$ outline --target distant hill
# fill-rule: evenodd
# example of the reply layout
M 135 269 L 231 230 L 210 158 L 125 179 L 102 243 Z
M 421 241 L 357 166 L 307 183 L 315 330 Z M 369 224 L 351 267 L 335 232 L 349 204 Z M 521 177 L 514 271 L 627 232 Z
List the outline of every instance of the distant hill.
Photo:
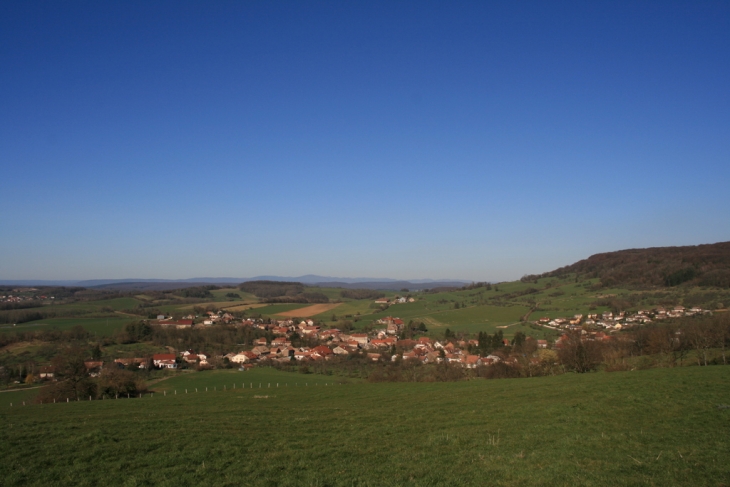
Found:
M 633 249 L 597 254 L 575 263 L 544 274 L 543 277 L 562 277 L 574 273 L 583 278 L 599 278 L 604 287 L 623 286 L 639 288 L 671 287 L 681 285 L 691 285 L 730 288 L 730 242 L 691 246 Z
M 252 281 L 263 281 L 294 282 L 312 286 L 358 289 L 397 290 L 405 288 L 410 290 L 431 289 L 439 287 L 460 287 L 470 281 L 446 279 L 441 280 L 425 279 L 407 281 L 385 278 L 337 278 L 314 275 L 305 275 L 298 277 L 266 276 L 258 276 L 250 278 L 208 277 L 172 280 L 168 279 L 106 279 L 84 280 L 0 280 L 0 285 L 21 286 L 74 286 L 107 290 L 128 291 L 162 291 L 207 285 L 230 286 Z
M 246 283 L 266 281 L 273 282 L 292 282 L 309 286 L 320 287 L 328 287 L 348 289 L 361 289 L 398 291 L 402 289 L 413 291 L 427 289 L 458 288 L 467 283 L 466 281 L 438 281 L 420 282 L 391 280 L 385 281 L 341 282 L 337 281 L 329 282 L 309 282 L 298 280 L 294 278 L 271 278 L 254 280 L 246 279 L 235 280 L 236 285 Z M 229 281 L 221 281 L 213 278 L 209 281 L 188 280 L 180 281 L 159 281 L 155 280 L 141 281 L 121 281 L 87 286 L 96 289 L 123 291 L 163 291 L 208 285 L 229 286 L 233 284 Z
M 402 289 L 406 289 L 413 291 L 427 289 L 457 289 L 461 287 L 465 284 L 470 284 L 466 281 L 455 281 L 451 280 L 445 281 L 431 281 L 425 282 L 403 281 L 392 281 L 355 282 L 351 283 L 341 282 L 319 282 L 312 285 L 323 287 L 327 287 L 349 289 L 361 289 L 391 291 L 398 291 Z

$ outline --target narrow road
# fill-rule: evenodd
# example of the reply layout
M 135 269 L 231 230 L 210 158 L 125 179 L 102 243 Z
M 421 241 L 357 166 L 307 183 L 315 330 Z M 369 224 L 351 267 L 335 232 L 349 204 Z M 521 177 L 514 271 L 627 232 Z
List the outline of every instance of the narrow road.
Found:
M 4 390 L 0 391 L 0 393 L 9 392 L 28 391 L 26 390 L 38 389 L 43 387 L 45 386 L 34 386 L 36 387 L 22 388 L 12 389 Z

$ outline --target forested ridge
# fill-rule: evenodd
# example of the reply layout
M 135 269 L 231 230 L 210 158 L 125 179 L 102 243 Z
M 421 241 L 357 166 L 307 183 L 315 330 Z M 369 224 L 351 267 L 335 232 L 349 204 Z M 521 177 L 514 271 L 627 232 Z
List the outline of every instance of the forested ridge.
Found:
M 647 248 L 643 249 L 632 249 L 596 254 L 575 263 L 544 274 L 540 277 L 564 277 L 570 273 L 582 278 L 599 278 L 603 287 L 622 286 L 645 288 L 670 287 L 681 285 L 730 288 L 730 242 L 692 246 Z

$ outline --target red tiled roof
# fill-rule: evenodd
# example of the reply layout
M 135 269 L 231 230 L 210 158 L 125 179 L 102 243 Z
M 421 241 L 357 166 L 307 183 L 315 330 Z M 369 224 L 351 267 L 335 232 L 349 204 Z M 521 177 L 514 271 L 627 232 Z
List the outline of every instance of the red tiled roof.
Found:
M 176 359 L 176 355 L 174 354 L 154 354 L 153 356 L 153 360 L 170 360 L 174 361 Z
M 329 347 L 322 345 L 315 347 L 311 351 L 316 352 L 322 355 L 331 355 L 333 352 Z

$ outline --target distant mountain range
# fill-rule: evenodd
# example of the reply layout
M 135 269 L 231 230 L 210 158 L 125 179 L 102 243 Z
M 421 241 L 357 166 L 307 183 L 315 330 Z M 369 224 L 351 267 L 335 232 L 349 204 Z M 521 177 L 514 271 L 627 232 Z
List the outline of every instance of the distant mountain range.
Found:
M 522 279 L 575 274 L 585 278 L 598 278 L 604 286 L 626 286 L 638 288 L 657 288 L 681 285 L 730 288 L 730 241 L 692 246 L 633 249 L 597 254 L 573 264 L 539 275 L 526 276 Z M 121 290 L 164 290 L 205 285 L 233 285 L 248 281 L 261 280 L 298 282 L 306 285 L 355 289 L 394 290 L 406 289 L 412 290 L 459 287 L 471 281 L 452 279 L 434 279 L 400 280 L 385 278 L 339 278 L 309 274 L 297 277 L 261 276 L 247 278 L 207 277 L 174 280 L 166 279 L 107 279 L 85 280 L 0 280 L 0 285 L 21 286 L 72 286 Z
M 311 274 L 297 277 L 267 276 L 259 276 L 247 278 L 213 277 L 206 277 L 174 280 L 166 279 L 106 279 L 84 280 L 0 280 L 0 285 L 23 286 L 68 286 L 122 290 L 164 290 L 205 285 L 228 285 L 257 280 L 283 281 L 298 282 L 312 286 L 388 290 L 398 290 L 403 289 L 416 290 L 441 287 L 458 287 L 471 281 L 449 279 L 439 280 L 429 279 L 407 280 L 409 281 L 386 278 L 338 278 Z

